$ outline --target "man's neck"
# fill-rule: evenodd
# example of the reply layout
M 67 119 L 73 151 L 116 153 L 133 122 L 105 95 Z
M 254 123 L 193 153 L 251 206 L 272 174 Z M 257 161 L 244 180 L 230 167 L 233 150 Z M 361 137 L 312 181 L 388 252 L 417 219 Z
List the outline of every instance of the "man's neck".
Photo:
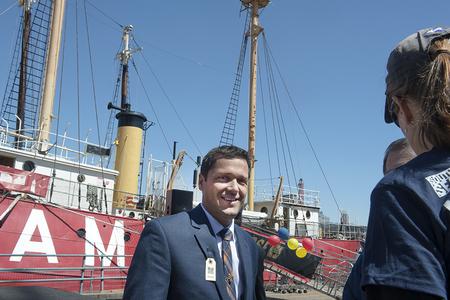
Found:
M 234 219 L 232 219 L 229 223 L 225 225 L 214 217 L 207 209 L 204 205 L 205 204 L 201 203 L 201 206 L 205 213 L 208 219 L 208 220 L 213 228 L 214 231 L 216 231 L 216 228 L 219 232 L 223 227 L 227 227 L 229 228 L 233 227 L 234 223 Z

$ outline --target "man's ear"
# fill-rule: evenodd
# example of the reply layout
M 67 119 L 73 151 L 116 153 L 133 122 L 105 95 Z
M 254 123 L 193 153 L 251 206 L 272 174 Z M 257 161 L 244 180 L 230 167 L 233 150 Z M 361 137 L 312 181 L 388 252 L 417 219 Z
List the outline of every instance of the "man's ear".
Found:
M 200 174 L 199 179 L 199 184 L 198 182 L 199 188 L 202 192 L 203 190 L 203 185 L 205 180 L 206 182 L 206 180 L 202 174 Z

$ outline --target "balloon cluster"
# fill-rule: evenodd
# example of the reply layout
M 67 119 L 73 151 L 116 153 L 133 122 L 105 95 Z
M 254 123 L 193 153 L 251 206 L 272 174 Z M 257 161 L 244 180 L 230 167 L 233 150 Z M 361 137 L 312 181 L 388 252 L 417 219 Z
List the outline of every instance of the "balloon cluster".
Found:
M 297 257 L 302 258 L 306 257 L 307 253 L 313 249 L 314 245 L 312 238 L 304 238 L 300 241 L 295 238 L 289 238 L 289 231 L 283 227 L 278 230 L 278 235 L 273 235 L 268 238 L 268 243 L 273 247 L 274 247 L 281 243 L 282 240 L 286 241 L 287 239 L 287 244 L 288 248 L 296 252 Z

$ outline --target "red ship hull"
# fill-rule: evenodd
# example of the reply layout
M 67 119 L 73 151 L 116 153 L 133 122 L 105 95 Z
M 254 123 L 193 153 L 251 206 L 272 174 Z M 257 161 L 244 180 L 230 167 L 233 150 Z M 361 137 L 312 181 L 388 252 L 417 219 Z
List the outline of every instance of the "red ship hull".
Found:
M 51 287 L 67 291 L 84 293 L 124 289 L 127 271 L 144 225 L 144 221 L 60 207 L 49 204 L 42 204 L 29 200 L 19 200 L 17 204 L 3 220 L 0 230 L 0 271 L 0 286 L 27 285 Z M 5 212 L 14 199 L 7 197 L 0 202 L 0 213 Z
M 0 286 L 43 286 L 76 293 L 96 293 L 115 292 L 123 290 L 126 281 L 127 271 L 144 225 L 144 221 L 62 207 L 51 204 L 44 204 L 29 200 L 20 200 L 3 219 L 0 228 Z M 299 276 L 301 282 L 308 282 L 314 275 L 318 266 L 324 276 L 336 278 L 337 273 L 345 275 L 342 269 L 348 270 L 351 266 L 347 266 L 348 262 L 353 260 L 360 246 L 357 240 L 315 240 L 314 250 L 304 259 L 297 258 L 294 253 L 283 245 L 275 252 L 268 246 L 266 234 L 244 227 L 266 251 L 267 257 L 266 263 L 282 268 L 286 274 Z M 0 203 L 0 214 L 4 214 L 15 200 L 11 197 L 6 197 Z

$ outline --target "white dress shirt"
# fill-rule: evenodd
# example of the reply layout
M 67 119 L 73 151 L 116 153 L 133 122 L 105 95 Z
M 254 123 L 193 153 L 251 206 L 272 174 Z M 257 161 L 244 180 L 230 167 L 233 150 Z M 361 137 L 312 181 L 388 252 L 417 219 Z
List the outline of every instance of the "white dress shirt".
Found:
M 230 241 L 230 245 L 232 257 L 233 273 L 233 277 L 235 288 L 236 295 L 239 297 L 239 258 L 237 254 L 236 242 L 234 230 L 234 218 L 231 224 L 228 228 L 232 233 L 232 240 Z M 205 213 L 212 228 L 215 235 L 220 256 L 222 256 L 222 239 L 218 233 L 225 227 L 221 224 L 209 213 L 202 203 L 201 206 Z

